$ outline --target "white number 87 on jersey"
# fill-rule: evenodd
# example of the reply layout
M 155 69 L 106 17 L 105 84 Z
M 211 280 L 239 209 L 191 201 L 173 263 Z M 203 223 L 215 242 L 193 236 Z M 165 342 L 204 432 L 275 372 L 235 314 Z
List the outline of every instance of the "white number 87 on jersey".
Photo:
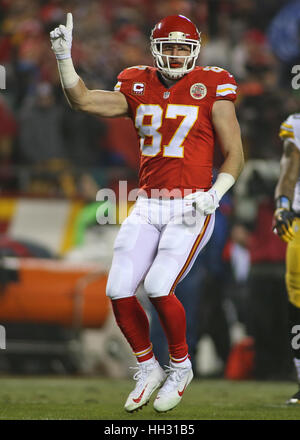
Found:
M 163 147 L 163 157 L 171 157 L 184 158 L 184 141 L 198 118 L 199 107 L 196 106 L 168 104 L 165 115 L 163 119 L 163 110 L 161 106 L 157 104 L 141 104 L 136 110 L 135 126 L 138 131 L 140 138 L 141 155 L 153 157 L 160 153 L 160 152 Z M 163 140 L 163 136 L 158 130 L 162 127 L 165 122 L 165 119 L 175 119 L 179 116 L 183 116 L 183 118 L 168 144 L 164 145 Z M 145 138 L 151 137 L 151 143 L 145 144 Z M 148 115 L 151 122 L 146 124 L 144 119 Z

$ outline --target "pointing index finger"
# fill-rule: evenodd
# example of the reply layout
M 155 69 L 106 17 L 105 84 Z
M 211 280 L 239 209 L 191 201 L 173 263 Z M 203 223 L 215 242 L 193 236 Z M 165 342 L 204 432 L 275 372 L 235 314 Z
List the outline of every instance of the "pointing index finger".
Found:
M 66 26 L 66 27 L 68 30 L 72 30 L 73 28 L 73 18 L 72 13 L 67 13 Z

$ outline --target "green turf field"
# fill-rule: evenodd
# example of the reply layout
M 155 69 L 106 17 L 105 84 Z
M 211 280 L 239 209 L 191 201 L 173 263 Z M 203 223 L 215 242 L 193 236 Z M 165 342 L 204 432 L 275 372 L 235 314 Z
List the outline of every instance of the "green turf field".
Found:
M 149 404 L 140 411 L 129 415 L 122 409 L 128 393 L 132 390 L 133 381 L 127 380 L 116 380 L 100 378 L 41 377 L 35 378 L 22 378 L 1 377 L 0 382 L 0 419 L 22 420 L 26 419 L 55 420 L 63 419 L 80 420 L 184 420 L 235 420 L 239 419 L 246 420 L 260 419 L 279 420 L 300 420 L 300 405 L 288 406 L 284 404 L 286 398 L 291 396 L 296 390 L 296 385 L 290 382 L 234 382 L 222 380 L 194 380 L 187 390 L 180 405 L 170 412 L 163 414 L 157 414 L 152 407 L 153 397 Z

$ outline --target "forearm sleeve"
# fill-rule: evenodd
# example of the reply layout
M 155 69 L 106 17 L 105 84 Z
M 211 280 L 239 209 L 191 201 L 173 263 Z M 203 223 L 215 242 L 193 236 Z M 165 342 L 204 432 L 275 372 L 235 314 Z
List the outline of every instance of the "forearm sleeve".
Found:
M 227 191 L 232 187 L 235 182 L 235 179 L 231 174 L 227 173 L 220 173 L 217 177 L 216 181 L 215 182 L 212 187 L 216 192 L 217 194 L 218 199 L 220 200 Z
M 57 60 L 58 67 L 61 83 L 63 88 L 69 88 L 74 87 L 77 83 L 79 79 L 79 77 L 74 68 L 72 58 L 67 58 L 65 59 Z

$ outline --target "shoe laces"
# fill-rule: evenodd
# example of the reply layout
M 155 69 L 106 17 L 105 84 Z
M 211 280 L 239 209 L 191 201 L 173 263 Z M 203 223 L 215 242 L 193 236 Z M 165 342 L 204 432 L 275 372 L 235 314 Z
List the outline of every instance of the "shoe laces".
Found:
M 146 366 L 140 365 L 139 364 L 135 367 L 128 367 L 133 370 L 138 370 L 134 373 L 133 378 L 137 383 L 135 389 L 136 391 L 143 386 L 144 382 L 149 374 L 155 366 L 152 364 Z
M 176 388 L 181 381 L 188 372 L 190 368 L 182 368 L 170 366 L 165 365 L 165 371 L 167 375 L 167 379 L 163 387 L 164 392 L 168 392 Z

